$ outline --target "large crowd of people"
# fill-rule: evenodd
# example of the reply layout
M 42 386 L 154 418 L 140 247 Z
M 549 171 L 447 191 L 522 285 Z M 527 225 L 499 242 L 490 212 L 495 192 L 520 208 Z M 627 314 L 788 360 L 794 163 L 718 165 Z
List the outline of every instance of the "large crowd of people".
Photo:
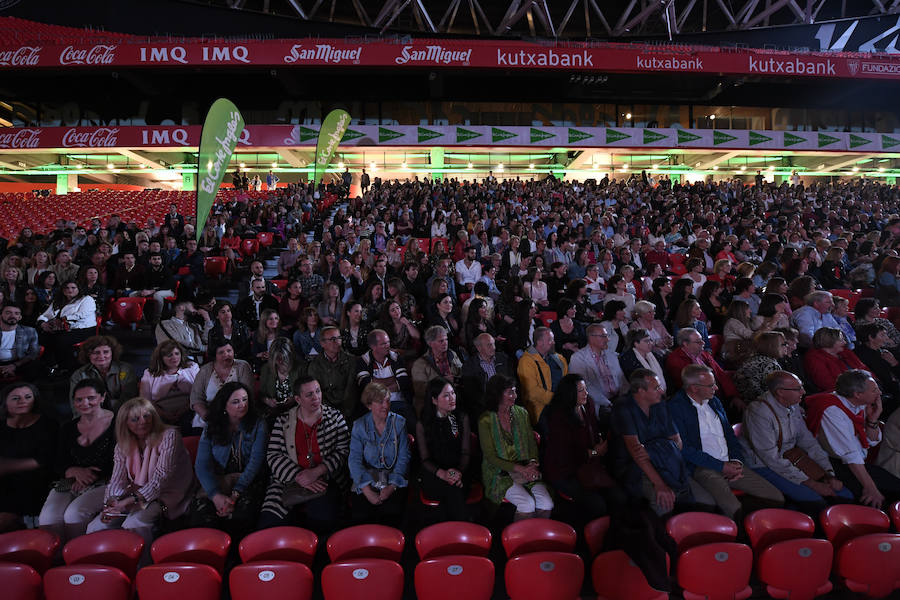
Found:
M 748 185 L 736 180 L 685 184 L 641 178 L 579 182 L 490 178 L 481 181 L 375 181 L 351 199 L 343 185 L 289 184 L 253 201 L 239 192 L 218 201 L 197 242 L 194 218 L 172 209 L 160 223 L 123 223 L 116 215 L 84 225 L 62 221 L 50 232 L 21 231 L 0 260 L 0 379 L 6 380 L 0 425 L 0 531 L 32 524 L 67 538 L 119 526 L 149 539 L 173 523 L 220 527 L 238 537 L 257 528 L 293 523 L 324 533 L 350 523 L 377 522 L 404 526 L 407 504 L 427 497 L 448 520 L 477 519 L 473 497 L 487 507 L 508 506 L 515 520 L 552 514 L 582 520 L 617 514 L 644 500 L 658 516 L 685 509 L 719 511 L 735 519 L 754 508 L 786 505 L 812 513 L 836 501 L 881 506 L 900 499 L 900 333 L 882 309 L 900 305 L 900 189 L 868 180 Z M 103 328 L 111 301 L 123 297 L 145 297 L 145 321 L 137 333 L 157 344 L 148 365 L 124 362 L 116 327 Z M 278 249 L 267 256 L 241 256 L 241 240 L 272 231 Z M 64 397 L 40 398 L 47 375 L 70 382 Z M 203 261 L 216 255 L 227 263 L 223 282 L 208 280 Z M 59 424 L 41 409 L 48 402 L 72 417 Z M 329 193 L 346 198 L 330 212 L 318 212 Z M 195 460 L 182 440 L 199 435 Z

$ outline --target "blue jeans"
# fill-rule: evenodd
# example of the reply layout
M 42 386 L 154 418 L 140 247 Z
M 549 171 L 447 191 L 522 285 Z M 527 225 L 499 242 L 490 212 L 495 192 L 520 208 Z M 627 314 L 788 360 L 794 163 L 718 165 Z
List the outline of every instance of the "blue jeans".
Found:
M 835 493 L 835 500 L 830 501 L 813 490 L 806 485 L 794 483 L 780 476 L 770 469 L 765 467 L 760 467 L 753 470 L 782 492 L 785 497 L 797 503 L 808 504 L 816 504 L 824 507 L 830 504 L 843 501 L 850 502 L 854 501 L 853 494 L 845 487 Z

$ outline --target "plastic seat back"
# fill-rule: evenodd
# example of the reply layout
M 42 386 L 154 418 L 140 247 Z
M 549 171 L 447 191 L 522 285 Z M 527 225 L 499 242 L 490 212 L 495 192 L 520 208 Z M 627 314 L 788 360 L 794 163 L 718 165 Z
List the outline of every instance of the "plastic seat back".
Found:
M 821 525 L 827 537 L 832 543 L 836 551 L 848 541 L 859 536 L 874 533 L 888 532 L 890 525 L 890 520 L 884 512 L 871 507 L 847 504 L 839 504 L 824 509 L 820 514 Z
M 76 537 L 68 542 L 63 549 L 63 557 L 66 565 L 87 564 L 102 565 L 114 567 L 120 570 L 130 579 L 134 579 L 145 542 L 141 536 L 131 531 L 118 529 L 100 531 Z
M 282 526 L 257 531 L 245 537 L 238 546 L 241 559 L 245 563 L 253 561 L 283 561 L 298 562 L 311 567 L 318 544 L 318 537 L 312 532 L 299 527 L 287 526 Z
M 129 600 L 131 592 L 131 581 L 122 571 L 114 567 L 98 565 L 69 565 L 50 569 L 43 577 L 45 600 Z
M 766 584 L 769 596 L 793 600 L 809 600 L 830 591 L 833 586 L 829 579 L 833 562 L 833 547 L 829 541 L 820 539 L 807 538 L 786 540 L 767 546 L 758 556 L 758 576 Z
M 509 558 L 528 553 L 552 551 L 559 552 L 572 552 L 575 547 L 577 535 L 574 529 L 565 523 L 549 519 L 535 518 L 516 522 L 506 527 L 502 533 L 502 543 L 506 553 Z
M 748 584 L 752 569 L 753 555 L 749 546 L 731 542 L 721 542 L 701 545 L 691 548 L 680 554 L 677 567 L 677 582 L 683 589 L 684 600 L 745 600 L 753 592 Z
M 204 265 L 206 276 L 217 277 L 225 274 L 227 270 L 227 258 L 223 256 L 224 257 L 206 257 L 204 260 Z
M 264 248 L 268 248 L 273 244 L 274 238 L 274 234 L 271 232 L 260 232 L 256 234 L 260 245 Z
M 900 500 L 891 505 L 889 510 L 890 518 L 896 531 L 900 531 Z
M 240 249 L 240 253 L 246 257 L 250 257 L 256 255 L 259 250 L 259 241 L 256 239 L 252 239 L 248 238 L 241 241 Z
M 599 600 L 668 600 L 668 593 L 660 591 L 650 587 L 643 573 L 623 550 L 615 550 L 598 554 L 593 562 L 591 571 L 593 586 Z M 670 562 L 667 555 L 667 567 Z
M 396 561 L 374 558 L 345 561 L 329 564 L 322 570 L 322 587 L 324 600 L 400 600 L 403 594 L 404 580 L 402 567 Z
M 686 512 L 672 517 L 667 521 L 666 528 L 667 532 L 675 541 L 678 546 L 678 552 L 681 553 L 696 546 L 717 542 L 726 542 L 735 541 L 737 534 L 737 524 L 729 518 L 721 515 L 702 512 Z
M 258 600 L 262 598 L 269 600 L 310 600 L 313 589 L 313 574 L 307 565 L 295 562 L 277 561 L 261 561 L 235 566 L 229 573 L 229 588 L 232 600 Z
M 42 580 L 40 574 L 33 568 L 27 564 L 8 562 L 0 562 L 0 587 L 3 591 L 3 597 L 7 600 L 42 600 Z
M 507 593 L 512 600 L 544 600 L 550 598 L 557 600 L 575 600 L 579 597 L 584 577 L 584 565 L 580 557 L 572 553 L 549 551 L 547 552 L 534 552 L 516 556 L 508 561 L 505 568 L 505 581 Z
M 421 530 L 416 536 L 415 541 L 416 549 L 421 560 L 450 555 L 468 555 L 485 557 L 489 554 L 492 538 L 490 530 L 480 525 L 464 522 L 451 521 L 434 524 Z
M 744 524 L 751 546 L 756 554 L 775 543 L 787 540 L 813 537 L 815 530 L 815 523 L 812 518 L 805 514 L 797 511 L 773 508 L 757 510 L 746 516 Z
M 199 443 L 202 436 L 186 436 L 182 438 L 182 443 L 185 448 L 188 452 L 190 456 L 192 465 L 196 464 L 195 463 L 199 448 Z
M 597 556 L 602 550 L 606 535 L 609 529 L 611 520 L 609 516 L 604 516 L 593 520 L 585 525 L 584 532 L 585 539 L 589 548 L 591 557 Z
M 145 566 L 139 570 L 136 579 L 139 600 L 173 600 L 173 598 L 188 598 L 192 600 L 220 600 L 222 576 L 212 567 L 204 564 L 184 563 L 167 563 Z
M 140 322 L 143 317 L 143 308 L 147 298 L 139 297 L 120 297 L 110 304 L 109 310 L 110 318 L 114 323 L 121 326 L 125 326 Z
M 876 598 L 887 596 L 900 587 L 900 534 L 876 533 L 855 537 L 837 549 L 837 570 L 847 587 L 852 591 Z
M 217 529 L 207 528 L 191 528 L 167 534 L 155 540 L 151 547 L 151 555 L 155 563 L 185 562 L 203 564 L 211 566 L 221 575 L 224 571 L 225 559 L 231 543 L 230 535 Z
M 0 562 L 14 562 L 26 564 L 35 569 L 41 575 L 49 568 L 60 543 L 59 538 L 53 533 L 38 529 L 22 530 L 0 534 Z
M 333 534 L 327 542 L 327 551 L 331 562 L 344 561 L 352 559 L 377 558 L 399 562 L 405 542 L 405 538 L 402 532 L 394 528 L 381 525 L 360 525 L 344 529 Z
M 463 590 L 466 600 L 490 600 L 493 593 L 495 572 L 493 563 L 487 557 L 467 555 L 448 555 L 421 561 L 415 568 L 415 581 L 416 599 L 421 600 L 458 600 Z

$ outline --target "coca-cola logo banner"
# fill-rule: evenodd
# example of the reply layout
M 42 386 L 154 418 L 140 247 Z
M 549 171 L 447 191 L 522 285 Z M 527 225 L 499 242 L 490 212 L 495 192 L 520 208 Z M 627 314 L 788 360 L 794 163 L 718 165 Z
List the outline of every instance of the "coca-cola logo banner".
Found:
M 421 40 L 400 44 L 392 40 L 363 41 L 318 39 L 243 41 L 239 42 L 187 40 L 179 43 L 150 43 L 31 45 L 0 46 L 0 70 L 32 68 L 132 67 L 147 66 L 170 67 L 216 65 L 228 66 L 307 67 L 357 67 L 563 70 L 585 72 L 649 72 L 726 74 L 785 77 L 900 79 L 900 55 L 889 51 L 851 54 L 830 52 L 788 52 L 748 48 L 723 48 L 707 46 L 684 46 L 674 47 L 644 44 L 540 44 L 517 41 L 471 40 Z

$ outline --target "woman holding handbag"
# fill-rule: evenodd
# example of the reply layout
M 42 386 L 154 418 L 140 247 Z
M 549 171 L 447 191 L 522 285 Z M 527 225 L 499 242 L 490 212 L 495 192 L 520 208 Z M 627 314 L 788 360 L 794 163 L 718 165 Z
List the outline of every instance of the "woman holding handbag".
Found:
M 38 317 L 39 332 L 41 345 L 45 347 L 44 361 L 51 366 L 51 375 L 56 368 L 70 372 L 76 365 L 73 346 L 84 341 L 93 334 L 97 327 L 96 306 L 93 298 L 83 293 L 75 281 L 65 282 L 45 312 Z
M 608 444 L 595 414 L 590 405 L 586 383 L 580 375 L 568 374 L 563 377 L 543 415 L 546 435 L 543 460 L 545 477 L 554 489 L 572 500 L 588 520 L 618 511 L 626 502 L 626 497 L 608 472 L 606 465 Z

